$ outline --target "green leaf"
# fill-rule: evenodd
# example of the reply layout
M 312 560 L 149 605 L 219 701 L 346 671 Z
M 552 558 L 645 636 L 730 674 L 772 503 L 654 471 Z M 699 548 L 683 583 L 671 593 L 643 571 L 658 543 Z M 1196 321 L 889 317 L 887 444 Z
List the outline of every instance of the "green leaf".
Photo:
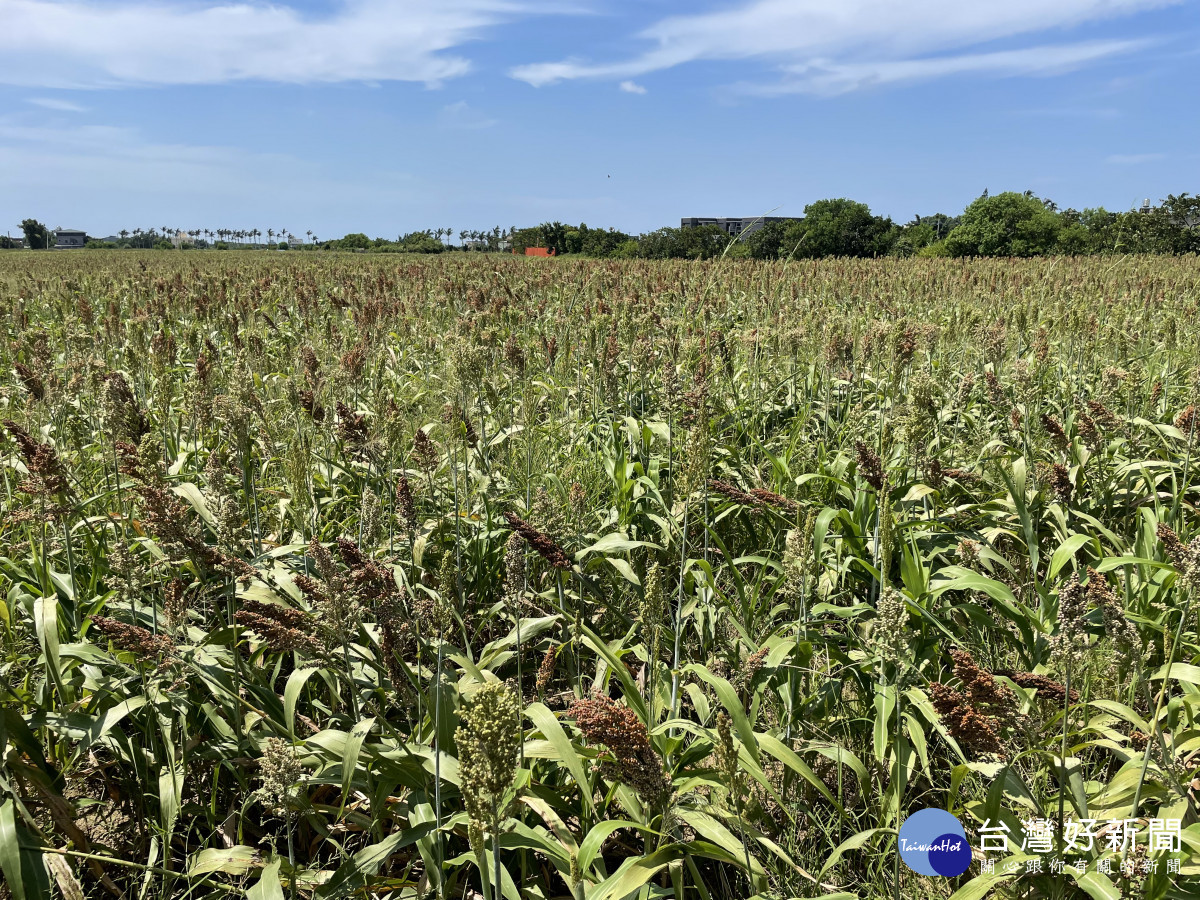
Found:
M 1149 734 L 1150 728 L 1143 718 L 1131 708 L 1118 702 L 1109 700 L 1093 700 L 1090 705 L 1117 716 L 1144 733 Z
M 1052 556 L 1048 572 L 1047 581 L 1052 580 L 1068 561 L 1074 558 L 1080 548 L 1094 540 L 1093 536 L 1082 534 L 1073 534 L 1065 539 L 1055 551 Z
M 1174 680 L 1193 685 L 1200 685 L 1200 666 L 1178 662 L 1170 665 L 1165 665 L 1149 676 L 1150 680 L 1162 680 L 1169 677 Z
M 871 828 L 857 833 L 838 845 L 829 856 L 817 877 L 821 878 L 838 863 L 845 852 L 860 848 L 878 834 L 896 834 L 894 829 Z
M 936 596 L 946 591 L 952 590 L 973 591 L 981 591 L 993 599 L 1015 607 L 1017 601 L 1010 588 L 998 581 L 978 573 L 969 573 L 938 584 L 933 588 L 932 593 Z
M 106 710 L 103 715 L 95 719 L 86 736 L 81 741 L 75 752 L 80 753 L 102 739 L 122 720 L 132 712 L 147 704 L 147 698 L 143 696 L 135 696 L 127 699 Z
M 627 561 L 618 557 L 605 557 L 605 560 L 627 581 L 636 587 L 641 587 L 641 582 L 637 575 Z
M 669 844 L 646 856 L 632 857 L 626 860 L 615 873 L 603 882 L 588 896 L 588 900 L 620 900 L 627 897 L 651 880 L 656 874 L 685 854 L 681 844 Z
M 876 687 L 874 699 L 875 716 L 873 734 L 873 745 L 876 761 L 884 762 L 892 731 L 889 725 L 891 714 L 895 708 L 897 696 L 895 685 L 885 685 L 882 690 Z
M 183 779 L 183 773 L 179 768 L 163 766 L 160 772 L 159 779 L 159 801 L 162 824 L 167 841 L 172 833 L 180 810 Z
M 171 491 L 186 501 L 210 527 L 216 527 L 216 522 L 208 506 L 203 494 L 197 485 L 191 482 L 181 482 L 172 486 Z
M 267 864 L 263 869 L 259 879 L 246 893 L 246 900 L 284 900 L 284 893 L 280 882 L 279 875 L 281 860 L 277 858 Z
M 423 839 L 435 831 L 435 822 L 424 822 L 398 830 L 383 840 L 360 850 L 338 868 L 329 882 L 319 888 L 314 896 L 319 900 L 341 900 L 365 886 L 369 877 L 375 875 L 389 858 L 398 851 Z
M 588 555 L 594 553 L 626 552 L 641 547 L 650 547 L 656 549 L 662 549 L 659 545 L 646 541 L 632 540 L 620 532 L 613 532 L 603 536 L 596 542 L 576 554 L 576 559 L 581 560 Z
M 284 716 L 291 738 L 295 743 L 295 712 L 299 697 L 308 679 L 319 670 L 316 666 L 295 669 L 289 676 L 285 686 L 284 697 Z
M 742 866 L 744 870 L 747 852 L 743 842 L 736 837 L 723 824 L 704 812 L 680 805 L 675 807 L 675 814 L 694 829 L 701 836 L 727 852 L 733 857 L 743 860 Z M 761 865 L 754 856 L 750 854 L 749 859 L 753 874 L 761 876 L 765 873 Z
M 591 787 L 586 775 L 583 764 L 558 720 L 550 710 L 541 703 L 532 703 L 524 713 L 549 742 L 579 787 L 582 803 L 589 816 L 592 811 Z
M 1081 873 L 1072 867 L 1072 875 L 1079 887 L 1095 900 L 1121 900 L 1123 892 L 1104 875 L 1096 871 L 1085 871 Z
M 579 845 L 577 856 L 579 870 L 582 874 L 586 875 L 595 858 L 599 852 L 604 841 L 615 831 L 621 828 L 628 828 L 636 830 L 643 830 L 637 824 L 627 820 L 605 820 L 592 827 Z
M 756 737 L 743 705 L 732 685 L 725 679 L 715 674 L 703 665 L 693 663 L 685 666 L 682 671 L 697 675 L 712 687 L 722 704 L 729 713 L 743 745 L 752 758 L 757 761 L 759 757 L 758 745 Z
M 782 762 L 802 777 L 841 812 L 845 814 L 825 784 L 801 758 L 776 737 L 765 733 L 758 733 L 756 737 L 761 749 L 769 755 Z
M 1107 558 L 1098 563 L 1095 568 L 1098 572 L 1103 573 L 1128 565 L 1142 565 L 1157 569 L 1170 570 L 1174 568 L 1171 563 L 1149 558 L 1129 556 Z
M 571 860 L 575 853 L 573 842 L 570 852 L 560 840 L 551 837 L 542 830 L 536 830 L 519 821 L 513 821 L 506 827 L 510 828 L 501 837 L 501 849 L 531 849 L 542 855 L 564 874 L 570 874 Z
M 353 725 L 346 742 L 342 765 L 342 805 L 344 805 L 349 794 L 357 768 L 363 742 L 375 724 L 375 717 L 369 717 Z
M 49 676 L 59 691 L 63 694 L 63 684 L 61 674 L 60 645 L 58 627 L 58 614 L 59 602 L 56 596 L 38 597 L 34 604 L 34 614 L 35 628 L 40 648 L 44 657 Z
M 0 867 L 15 900 L 39 900 L 50 895 L 49 878 L 40 852 L 29 847 L 21 847 L 20 834 L 22 827 L 17 823 L 15 802 L 11 799 L 5 799 L 0 805 Z
M 997 862 L 993 872 L 976 876 L 956 891 L 948 900 L 982 900 L 990 894 L 997 887 L 1023 873 L 1024 869 L 1024 861 L 1033 855 L 1019 854 Z M 1001 866 L 1014 865 L 1014 870 L 1010 872 L 1003 871 Z

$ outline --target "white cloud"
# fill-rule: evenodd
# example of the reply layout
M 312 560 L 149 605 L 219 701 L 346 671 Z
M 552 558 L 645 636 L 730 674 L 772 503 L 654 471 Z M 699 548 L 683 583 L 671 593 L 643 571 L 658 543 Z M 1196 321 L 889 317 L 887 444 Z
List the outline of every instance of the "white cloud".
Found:
M 1126 41 L 1105 41 L 1052 46 L 1041 46 L 1011 51 L 845 64 L 823 61 L 783 67 L 784 77 L 778 83 L 762 85 L 743 85 L 736 88 L 742 92 L 766 96 L 793 93 L 832 95 L 894 83 L 915 82 L 954 75 L 987 74 L 998 76 L 1041 76 L 1058 74 L 1102 58 L 1143 48 L 1146 42 Z
M 160 3 L 147 0 L 0 0 L 1 83 L 62 87 L 105 87 L 131 85 L 203 84 L 247 80 L 299 83 L 400 80 L 434 84 L 465 73 L 471 65 L 465 57 L 444 52 L 480 36 L 484 29 L 517 16 L 523 8 L 517 0 L 345 0 L 327 15 L 309 15 L 284 5 L 233 0 L 198 3 Z
M 626 80 L 619 83 L 619 89 L 623 92 L 640 95 L 647 94 L 647 89 L 643 86 L 638 84 L 631 80 Z
M 443 107 L 439 114 L 439 121 L 444 127 L 469 130 L 476 130 L 488 128 L 497 124 L 497 120 L 489 117 L 472 107 L 464 100 Z
M 987 42 L 1035 34 L 1176 4 L 1190 0 L 980 0 L 910 0 L 900 3 L 890 0 L 756 0 L 728 9 L 698 15 L 667 17 L 637 35 L 653 45 L 642 54 L 614 62 L 593 63 L 575 59 L 518 66 L 511 75 L 535 86 L 579 78 L 626 79 L 695 61 L 760 59 L 793 70 L 817 67 L 834 74 L 833 84 L 865 80 L 897 81 L 923 77 L 970 72 L 1004 72 L 1030 68 L 1031 58 L 1002 60 L 1000 54 L 988 53 L 954 57 L 958 62 L 931 61 L 928 57 L 977 46 Z M 1055 48 L 1059 58 L 1082 57 L 1075 65 L 1094 58 L 1100 44 L 1094 43 Z M 1036 47 L 1012 52 L 1036 53 Z
M 85 112 L 86 108 L 76 103 L 58 98 L 52 98 L 36 97 L 34 98 L 27 98 L 26 102 L 48 109 L 55 111 L 68 112 Z
M 1117 165 L 1135 165 L 1152 162 L 1159 161 L 1166 159 L 1166 154 L 1154 152 L 1155 153 L 1127 154 L 1115 154 L 1107 157 L 1106 162 Z

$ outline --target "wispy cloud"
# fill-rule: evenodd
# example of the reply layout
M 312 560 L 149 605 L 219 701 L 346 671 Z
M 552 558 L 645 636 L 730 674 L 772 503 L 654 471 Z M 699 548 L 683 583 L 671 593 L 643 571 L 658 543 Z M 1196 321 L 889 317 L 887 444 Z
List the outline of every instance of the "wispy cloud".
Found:
M 957 0 L 838 0 L 754 0 L 720 11 L 665 18 L 636 35 L 651 48 L 623 60 L 596 63 L 576 58 L 517 66 L 510 74 L 535 86 L 586 78 L 623 80 L 696 61 L 759 59 L 779 67 L 785 79 L 777 93 L 793 90 L 844 91 L 860 86 L 968 73 L 993 74 L 1050 73 L 1134 48 L 1134 42 L 1098 42 L 961 54 L 965 50 L 995 41 L 1032 35 L 1193 0 L 973 0 L 967 4 Z M 1033 57 L 1049 48 L 1056 57 L 1040 66 Z
M 643 95 L 647 93 L 647 89 L 643 86 L 631 80 L 625 80 L 619 83 L 619 90 L 623 92 L 639 95 Z
M 1106 163 L 1117 165 L 1136 165 L 1164 160 L 1167 158 L 1166 153 L 1154 152 L 1149 153 L 1131 154 L 1117 154 L 1111 155 L 1106 158 Z
M 442 108 L 439 114 L 439 121 L 445 127 L 470 130 L 476 130 L 488 128 L 497 124 L 497 120 L 488 116 L 471 106 L 465 101 L 459 101 Z
M 64 112 L 83 112 L 87 109 L 80 105 L 70 101 L 58 98 L 33 97 L 35 98 L 27 98 L 26 102 L 47 109 Z
M 736 86 L 739 92 L 768 96 L 795 93 L 833 95 L 890 84 L 917 82 L 955 75 L 1042 76 L 1062 73 L 1106 57 L 1141 49 L 1146 43 L 1134 41 L 1104 41 L 1053 46 L 1042 46 L 1010 51 L 860 63 L 838 63 L 822 61 L 783 67 L 783 78 L 775 83 Z
M 448 51 L 481 36 L 487 28 L 523 14 L 524 0 L 347 0 L 326 16 L 309 15 L 286 5 L 235 0 L 194 3 L 159 3 L 146 0 L 0 0 L 0 59 L 0 82 L 27 86 L 100 87 L 135 85 L 206 84 L 245 80 L 303 83 L 400 80 L 435 84 L 468 72 L 470 60 Z

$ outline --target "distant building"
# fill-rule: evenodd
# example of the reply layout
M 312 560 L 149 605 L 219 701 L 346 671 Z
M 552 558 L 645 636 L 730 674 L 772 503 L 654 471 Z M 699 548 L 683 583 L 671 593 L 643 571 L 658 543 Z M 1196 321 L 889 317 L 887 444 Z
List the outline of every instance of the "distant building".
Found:
M 87 234 L 83 231 L 64 229 L 59 229 L 55 231 L 55 242 L 54 249 L 68 249 L 81 248 L 85 246 L 88 239 Z
M 24 249 L 25 245 L 24 238 L 11 237 L 11 236 L 7 235 L 0 237 L 0 248 L 5 247 L 9 249 Z
M 707 225 L 715 225 L 729 234 L 734 236 L 753 233 L 769 223 L 788 221 L 800 221 L 794 217 L 782 217 L 761 216 L 757 217 L 718 217 L 714 218 L 698 217 L 686 217 L 681 219 L 681 228 L 692 228 Z
M 480 239 L 470 239 L 462 242 L 461 246 L 464 250 L 475 251 L 484 251 L 488 249 L 488 242 Z
M 542 247 L 527 247 L 525 250 L 525 256 L 530 257 L 550 257 L 555 255 L 555 251 L 553 249 L 549 249 Z

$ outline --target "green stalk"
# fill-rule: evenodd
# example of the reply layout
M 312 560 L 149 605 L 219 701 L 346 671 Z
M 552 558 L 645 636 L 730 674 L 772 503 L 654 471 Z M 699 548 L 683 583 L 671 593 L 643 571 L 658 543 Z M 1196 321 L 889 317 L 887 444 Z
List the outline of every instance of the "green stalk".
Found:
M 442 822 L 441 764 L 440 731 L 440 717 L 441 709 L 440 694 L 441 674 L 444 644 L 439 627 L 437 659 L 434 688 L 434 727 L 433 740 L 435 771 L 435 856 L 438 866 L 437 879 L 437 895 L 440 900 L 444 897 L 443 872 L 443 851 L 441 830 Z
M 685 498 L 680 541 L 681 543 L 680 567 L 677 592 L 677 600 L 674 618 L 674 646 L 672 672 L 672 684 L 670 702 L 670 716 L 675 717 L 678 697 L 679 675 L 681 652 L 681 644 L 683 589 L 685 576 L 688 515 L 690 504 Z
M 1161 687 L 1154 705 L 1153 715 L 1149 722 L 1149 726 L 1158 738 L 1164 754 L 1164 767 L 1167 763 L 1167 749 L 1158 724 L 1161 709 L 1184 622 L 1187 619 L 1192 601 L 1192 594 L 1190 589 L 1176 629 L 1170 653 L 1166 665 Z M 1143 761 L 1131 809 L 1131 817 L 1135 817 L 1140 803 L 1140 799 L 1150 760 L 1149 745 L 1143 753 Z

